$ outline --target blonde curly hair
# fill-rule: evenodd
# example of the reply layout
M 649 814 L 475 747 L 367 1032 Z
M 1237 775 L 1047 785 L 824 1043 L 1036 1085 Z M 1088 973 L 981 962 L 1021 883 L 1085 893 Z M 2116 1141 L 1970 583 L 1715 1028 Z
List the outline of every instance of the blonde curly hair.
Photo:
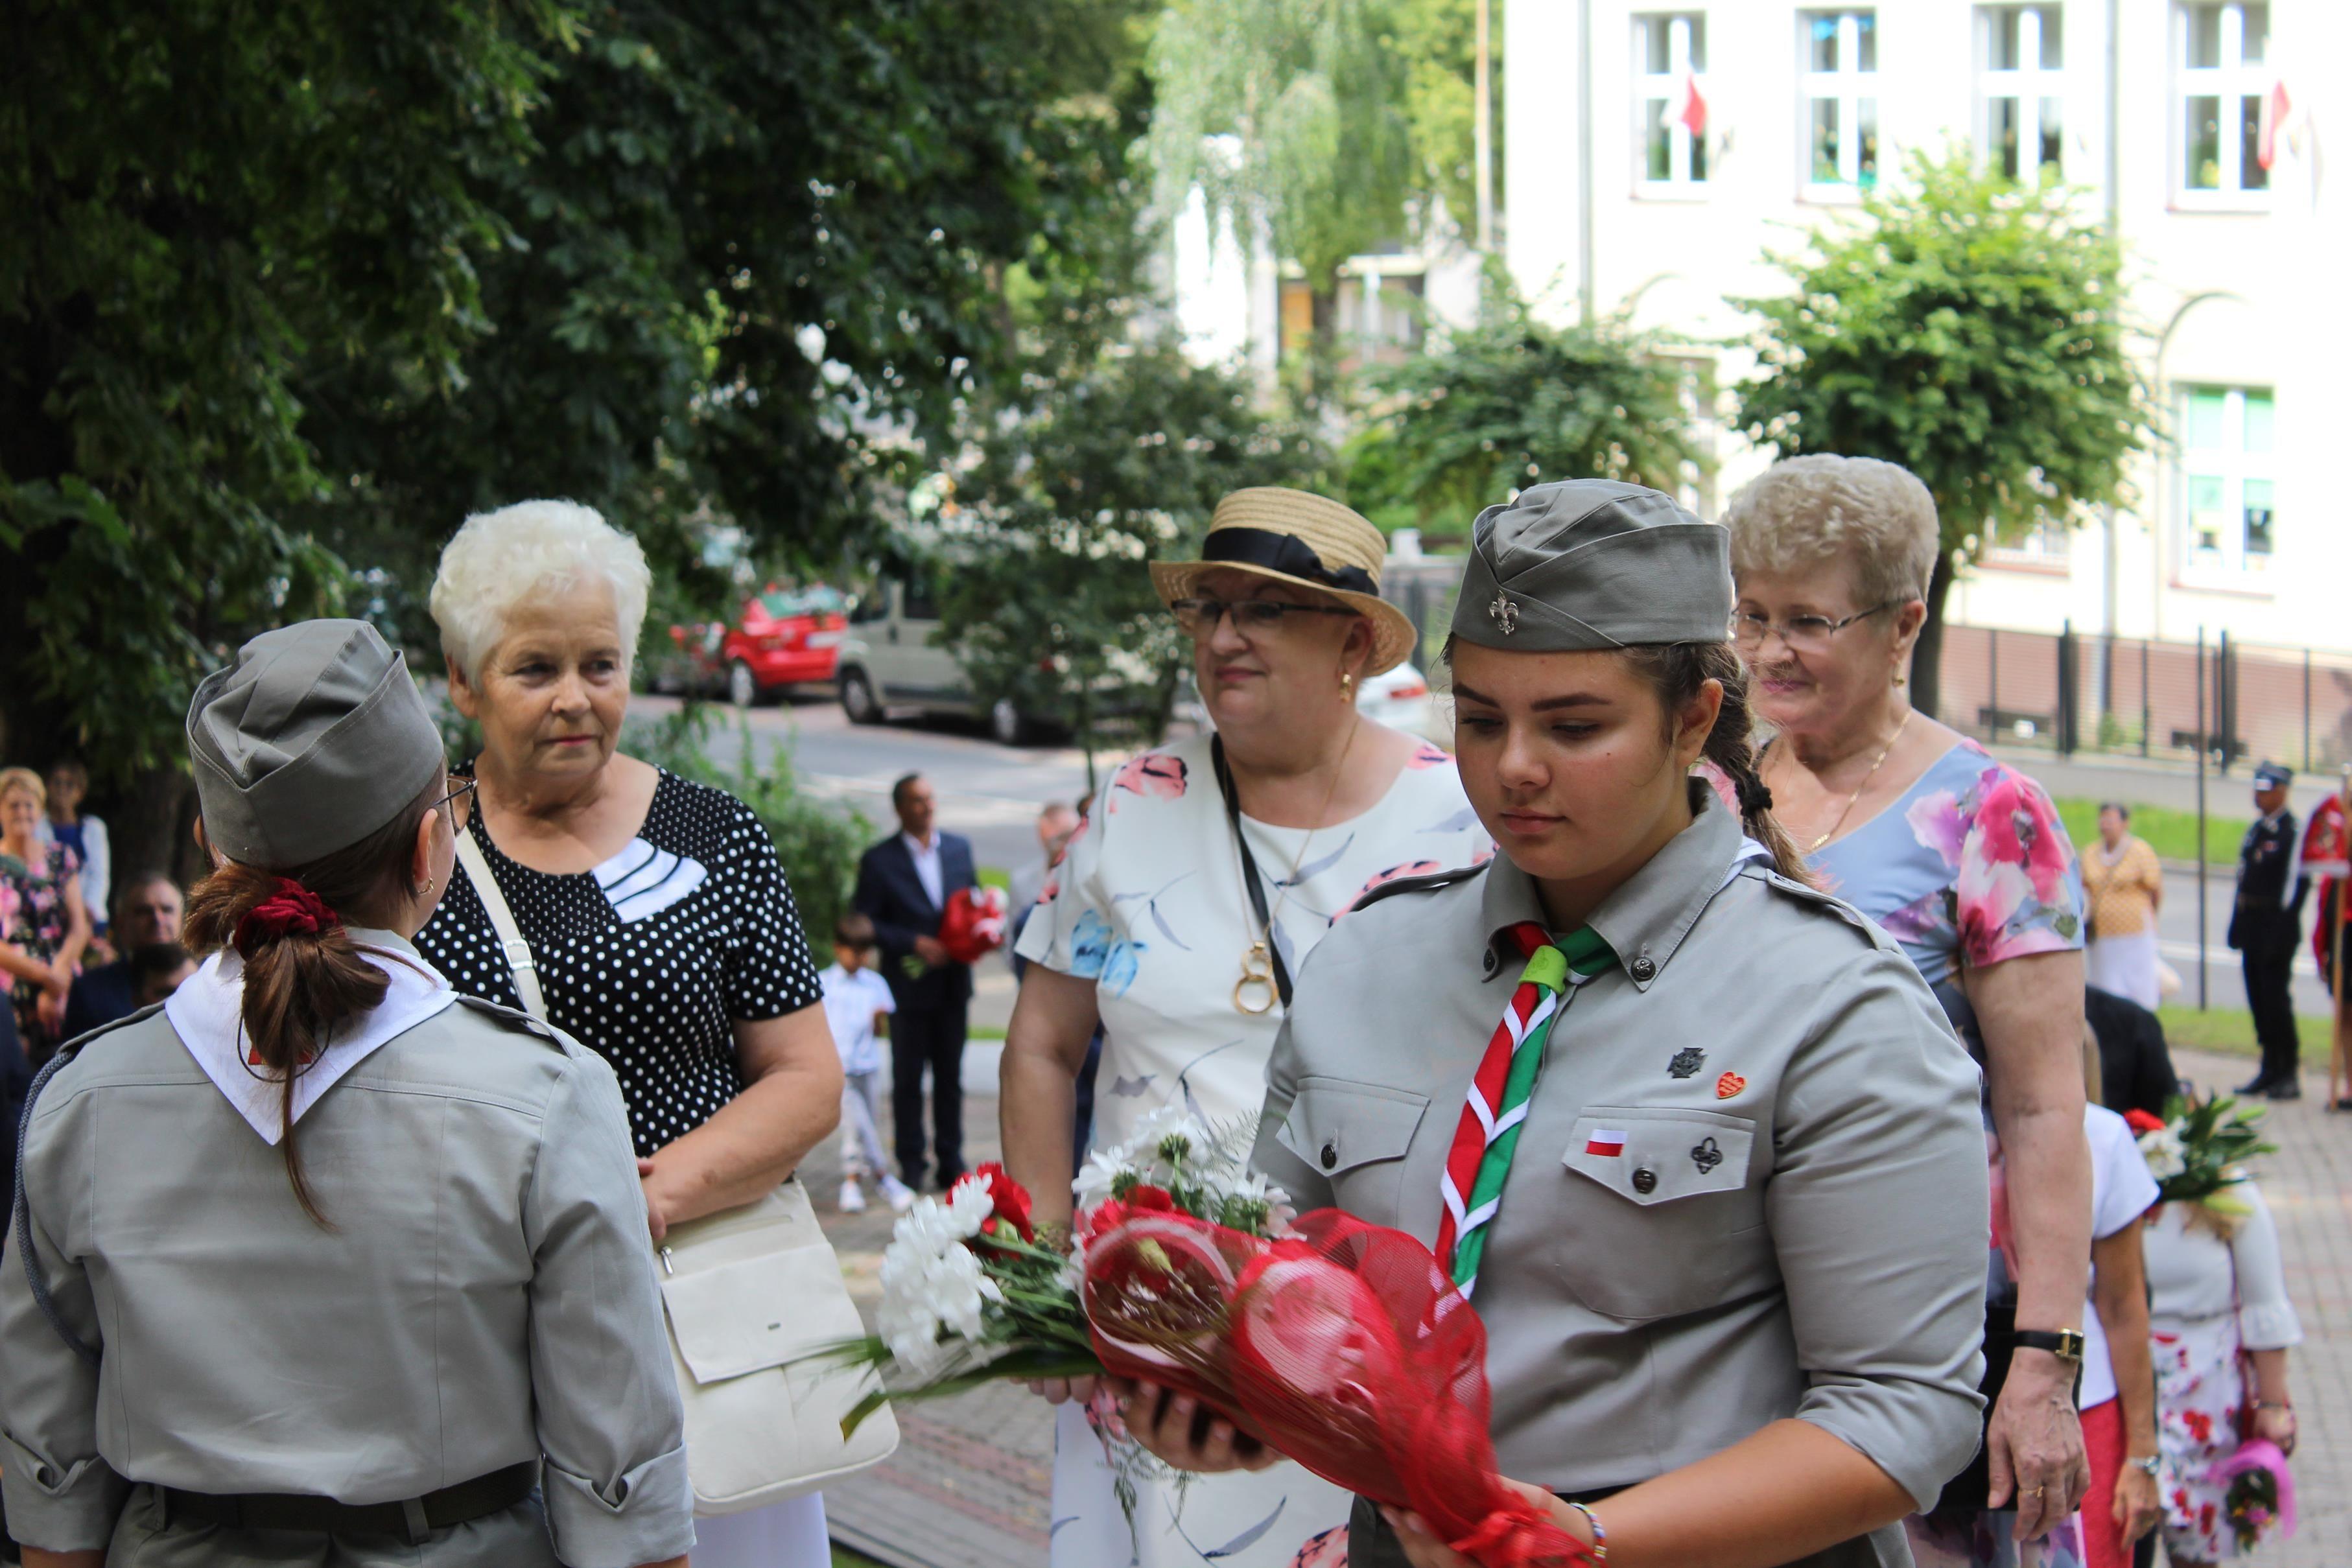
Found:
M 1754 571 L 1785 572 L 1843 559 L 1854 573 L 1860 606 L 1926 599 L 1939 545 L 1937 506 L 1924 484 L 1907 469 L 1885 460 L 1811 454 L 1778 462 L 1731 497 L 1721 520 L 1729 530 L 1735 580 Z

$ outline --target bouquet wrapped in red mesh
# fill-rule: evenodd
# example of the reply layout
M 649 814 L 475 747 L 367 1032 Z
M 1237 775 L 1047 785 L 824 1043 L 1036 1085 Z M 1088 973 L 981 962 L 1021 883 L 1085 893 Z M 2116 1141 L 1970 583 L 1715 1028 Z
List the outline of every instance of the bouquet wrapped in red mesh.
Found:
M 1410 1236 L 1327 1209 L 1307 1214 L 1279 1240 L 1247 1235 L 1181 1213 L 1127 1211 L 1084 1240 L 1083 1304 L 1096 1350 L 1108 1371 L 1193 1394 L 1256 1438 L 1328 1479 L 1377 1502 L 1416 1511 L 1457 1551 L 1489 1568 L 1549 1568 L 1594 1561 L 1591 1549 L 1499 1479 L 1491 1442 L 1483 1324 L 1425 1247 Z
M 943 912 L 939 939 L 956 963 L 971 964 L 1003 946 L 1008 933 L 1009 907 L 1005 890 L 992 886 L 976 886 L 950 894 Z

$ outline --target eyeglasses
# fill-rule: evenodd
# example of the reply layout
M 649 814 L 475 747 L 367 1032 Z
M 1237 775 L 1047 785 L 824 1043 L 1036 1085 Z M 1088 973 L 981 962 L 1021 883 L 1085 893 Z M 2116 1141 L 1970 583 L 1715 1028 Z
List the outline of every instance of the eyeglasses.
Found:
M 1852 624 L 1897 606 L 1905 601 L 1890 601 L 1835 621 L 1820 615 L 1800 615 L 1777 623 L 1761 615 L 1744 612 L 1734 617 L 1733 638 L 1736 646 L 1745 653 L 1759 650 L 1769 633 L 1777 633 L 1789 650 L 1799 654 L 1823 652 L 1835 633 Z
M 447 795 L 434 802 L 434 809 L 447 807 L 453 832 L 464 832 L 470 820 L 478 781 L 469 777 L 453 780 L 455 786 Z
M 1349 616 L 1358 612 L 1344 606 L 1304 604 L 1258 600 L 1225 601 L 1210 598 L 1190 598 L 1172 601 L 1171 607 L 1182 631 L 1196 638 L 1213 635 L 1220 621 L 1230 612 L 1237 631 L 1244 636 L 1280 631 L 1286 616 L 1305 614 Z

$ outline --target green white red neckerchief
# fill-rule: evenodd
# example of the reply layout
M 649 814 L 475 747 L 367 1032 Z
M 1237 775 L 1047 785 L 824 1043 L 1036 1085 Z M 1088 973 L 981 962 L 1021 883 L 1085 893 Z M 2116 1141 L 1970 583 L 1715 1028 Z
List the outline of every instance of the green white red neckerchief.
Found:
M 1509 928 L 1507 934 L 1528 960 L 1520 979 L 1472 1079 L 1442 1177 L 1442 1212 L 1435 1256 L 1466 1299 L 1475 1288 L 1486 1236 L 1496 1215 L 1555 1019 L 1565 1006 L 1565 995 L 1617 962 L 1616 955 L 1591 927 L 1580 927 L 1556 946 L 1541 925 L 1527 921 Z

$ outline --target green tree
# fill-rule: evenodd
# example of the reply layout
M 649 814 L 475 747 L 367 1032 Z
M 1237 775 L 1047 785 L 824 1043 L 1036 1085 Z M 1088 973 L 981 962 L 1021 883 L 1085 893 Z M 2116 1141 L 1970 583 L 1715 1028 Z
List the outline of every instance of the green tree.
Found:
M 1944 608 L 1957 564 L 1974 552 L 2045 524 L 2075 525 L 2093 508 L 2128 498 L 2127 463 L 2150 440 L 2154 411 L 2128 349 L 2120 246 L 2063 187 L 2021 187 L 1978 171 L 1965 149 L 1937 159 L 1916 153 L 1906 162 L 1906 181 L 1865 195 L 1857 221 L 1816 233 L 1809 253 L 1775 258 L 1792 286 L 1789 294 L 1733 301 L 1763 320 L 1757 341 L 1761 374 L 1739 391 L 1739 418 L 1751 436 L 1791 455 L 1820 451 L 1900 463 L 1920 477 L 1936 500 L 1943 536 L 1912 674 L 1915 705 L 1936 713 Z
M 1666 343 L 1613 317 L 1557 328 L 1537 319 L 1493 266 L 1480 321 L 1426 351 L 1367 377 L 1376 398 L 1371 415 L 1348 452 L 1349 503 L 1390 526 L 1408 520 L 1464 533 L 1478 510 L 1543 481 L 1576 477 L 1611 477 L 1675 492 L 1701 460 L 1685 400 L 1686 368 L 1661 353 Z
M 543 76 L 542 54 L 569 38 L 572 15 L 555 3 L 351 8 L 309 0 L 257 8 L 208 0 L 163 6 L 30 0 L 7 24 L 11 87 L 0 109 L 0 716 L 17 758 L 68 747 L 86 753 L 100 783 L 132 795 L 118 852 L 127 865 L 168 858 L 185 791 L 177 722 L 195 679 L 225 645 L 266 624 L 327 609 L 339 600 L 341 565 L 284 518 L 331 486 L 303 434 L 302 363 L 395 357 L 427 382 L 453 378 L 463 345 L 482 328 L 475 260 L 511 233 L 475 188 L 468 170 L 528 156 L 527 113 Z
M 1144 562 L 1151 559 L 1187 559 L 1197 549 L 1218 499 L 1249 485 L 1311 485 L 1326 460 L 1320 443 L 1304 429 L 1259 411 L 1247 383 L 1231 371 L 1192 365 L 1171 345 L 1108 350 L 1093 362 L 1039 388 L 1027 413 L 990 422 L 972 468 L 957 485 L 959 513 L 946 543 L 953 569 L 942 573 L 942 631 L 984 701 L 1010 695 L 1025 712 L 1063 715 L 1087 755 L 1090 789 L 1096 754 L 1108 726 L 1124 720 L 1154 740 L 1164 727 L 1187 647 L 1154 591 Z
M 1162 211 L 1175 211 L 1196 184 L 1203 191 L 1212 214 L 1231 214 L 1245 246 L 1267 235 L 1279 255 L 1302 266 L 1314 296 L 1318 334 L 1328 331 L 1339 264 L 1403 233 L 1416 169 L 1407 103 L 1409 71 L 1393 38 L 1399 0 L 1179 0 L 1163 13 L 1149 53 L 1157 105 L 1150 139 Z
M 162 856 L 186 836 L 179 719 L 197 674 L 260 626 L 341 607 L 377 607 L 415 647 L 432 646 L 419 608 L 436 552 L 467 510 L 538 493 L 575 496 L 640 532 L 668 571 L 689 568 L 691 519 L 733 520 L 765 551 L 823 564 L 869 522 L 871 486 L 1023 370 L 1017 293 L 1043 277 L 1081 314 L 1111 307 L 1059 279 L 1089 267 L 1088 246 L 1134 243 L 1091 221 L 1137 133 L 1115 73 L 1134 76 L 1133 0 L 532 0 L 384 7 L 27 0 L 0 26 L 14 67 L 0 120 L 0 716 L 15 756 L 78 748 L 93 765 L 128 862 Z M 341 562 L 367 569 L 354 594 Z

